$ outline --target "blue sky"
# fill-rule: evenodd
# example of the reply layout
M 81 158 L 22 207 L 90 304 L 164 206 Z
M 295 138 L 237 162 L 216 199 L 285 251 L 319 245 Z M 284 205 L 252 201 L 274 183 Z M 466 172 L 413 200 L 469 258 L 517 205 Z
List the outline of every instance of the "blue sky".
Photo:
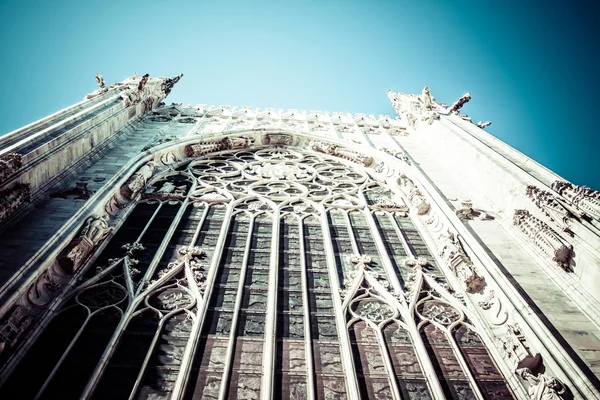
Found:
M 94 73 L 100 72 L 108 83 L 119 81 L 135 72 L 167 77 L 183 71 L 184 75 L 167 100 L 177 102 L 389 114 L 394 113 L 385 93 L 389 90 L 419 93 L 426 84 L 437 99 L 449 104 L 469 90 L 474 98 L 463 110 L 475 120 L 493 121 L 488 131 L 571 181 L 600 189 L 600 137 L 596 119 L 595 96 L 599 93 L 600 39 L 597 18 L 600 14 L 600 1 L 537 0 L 533 1 L 492 0 L 420 1 L 244 1 L 98 1 L 4 1 L 0 7 L 0 86 L 3 90 L 0 135 L 75 103 L 95 88 Z

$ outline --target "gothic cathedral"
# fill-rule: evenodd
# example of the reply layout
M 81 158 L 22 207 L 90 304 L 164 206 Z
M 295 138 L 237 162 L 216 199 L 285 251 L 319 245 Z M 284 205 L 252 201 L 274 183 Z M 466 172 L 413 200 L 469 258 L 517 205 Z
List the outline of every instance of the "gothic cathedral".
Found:
M 75 105 L 0 137 L 0 399 L 353 399 L 600 399 L 600 192 L 569 182 L 484 131 L 489 123 L 473 123 L 460 109 L 472 97 L 468 93 L 449 106 L 436 101 L 426 87 L 421 94 L 387 93 L 397 116 L 219 106 L 166 104 L 164 100 L 181 77 L 157 78 L 143 74 L 109 86 L 97 75 L 98 89 Z

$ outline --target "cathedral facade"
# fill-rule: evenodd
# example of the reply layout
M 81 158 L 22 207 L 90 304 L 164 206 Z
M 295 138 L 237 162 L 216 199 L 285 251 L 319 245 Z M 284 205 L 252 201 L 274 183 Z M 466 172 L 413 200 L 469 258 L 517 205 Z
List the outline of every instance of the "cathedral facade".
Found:
M 421 94 L 387 93 L 397 116 L 201 105 L 164 104 L 164 100 L 181 77 L 156 78 L 145 75 L 107 86 L 97 74 L 98 89 L 74 105 L 0 138 L 0 399 L 600 399 L 600 193 L 569 182 L 484 131 L 489 123 L 474 123 L 459 110 L 471 97 L 468 93 L 451 106 L 437 102 L 426 87 Z

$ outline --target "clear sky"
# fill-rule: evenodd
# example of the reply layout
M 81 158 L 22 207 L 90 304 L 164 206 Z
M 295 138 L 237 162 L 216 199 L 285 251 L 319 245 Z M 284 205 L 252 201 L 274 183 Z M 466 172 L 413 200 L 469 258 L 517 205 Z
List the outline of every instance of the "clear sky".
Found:
M 436 99 L 449 104 L 468 91 L 474 97 L 462 110 L 474 119 L 494 122 L 488 131 L 574 183 L 600 189 L 600 142 L 595 98 L 599 91 L 600 1 L 513 0 L 309 1 L 106 1 L 3 1 L 0 6 L 0 86 L 3 90 L 0 135 L 75 103 L 96 88 L 94 74 L 99 71 L 110 84 L 135 73 L 162 76 L 184 75 L 167 100 L 174 102 L 334 111 L 394 114 L 385 90 L 419 93 L 428 85 Z

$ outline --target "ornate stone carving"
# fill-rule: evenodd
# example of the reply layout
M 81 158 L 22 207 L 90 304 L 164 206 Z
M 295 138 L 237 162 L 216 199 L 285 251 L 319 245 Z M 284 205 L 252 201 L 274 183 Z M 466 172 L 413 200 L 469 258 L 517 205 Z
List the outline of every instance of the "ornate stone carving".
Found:
M 400 187 L 407 197 L 411 205 L 416 209 L 418 214 L 421 215 L 426 214 L 430 208 L 429 204 L 419 189 L 415 186 L 413 181 L 403 174 L 401 174 L 398 180 Z
M 198 157 L 215 152 L 231 149 L 239 149 L 248 148 L 252 142 L 251 138 L 243 137 L 236 138 L 226 137 L 221 140 L 209 141 L 205 141 L 185 146 L 184 152 L 186 157 L 190 158 L 193 157 Z
M 0 159 L 0 182 L 4 181 L 12 174 L 22 167 L 23 164 L 21 155 L 16 153 L 9 153 L 5 155 Z
M 505 335 L 495 339 L 503 357 L 507 360 L 514 370 L 525 368 L 529 369 L 530 371 L 537 372 L 542 365 L 542 358 L 540 354 L 532 355 L 530 350 L 526 343 L 525 338 L 520 329 L 519 325 L 516 323 L 507 325 L 507 331 Z
M 451 269 L 455 276 L 464 284 L 465 290 L 469 293 L 479 293 L 485 288 L 485 279 L 477 274 L 471 260 L 464 250 L 458 238 L 454 233 L 448 231 L 441 234 L 438 238 L 439 254 L 446 263 Z
M 535 186 L 529 185 L 526 189 L 526 194 L 535 204 L 539 208 L 564 231 L 573 236 L 573 233 L 570 229 L 570 224 L 572 219 L 572 215 L 551 192 L 542 190 Z
M 32 315 L 23 307 L 17 304 L 8 314 L 8 316 L 0 326 L 0 355 L 6 350 L 11 350 L 16 347 L 20 338 L 28 329 L 34 319 Z
M 87 219 L 78 237 L 72 240 L 59 254 L 55 262 L 56 267 L 63 273 L 69 275 L 74 273 L 82 267 L 95 248 L 107 237 L 111 229 L 108 224 L 108 215 L 101 216 L 92 216 Z
M 423 103 L 423 106 L 425 110 L 432 110 L 433 108 L 432 95 L 431 97 L 430 91 L 428 87 L 424 87 L 424 88 L 422 92 L 421 99 Z
M 311 141 L 308 146 L 310 148 L 315 151 L 339 157 L 364 166 L 366 167 L 370 166 L 373 162 L 373 158 L 337 145 L 320 141 Z
M 140 168 L 136 173 L 132 175 L 126 183 L 120 188 L 120 193 L 125 200 L 131 201 L 141 190 L 146 184 L 155 171 L 157 167 L 156 163 L 150 161 Z
M 150 75 L 147 73 L 142 76 L 137 86 L 136 99 L 139 102 L 141 100 L 144 90 L 144 89 L 150 78 Z
M 473 204 L 470 200 L 466 200 L 461 202 L 462 208 L 457 210 L 456 209 L 456 214 L 460 220 L 466 219 L 471 220 L 471 219 L 492 220 L 495 218 L 490 216 L 482 210 L 473 209 Z
M 493 123 L 489 121 L 485 122 L 480 121 L 475 125 L 478 127 L 482 129 L 484 129 L 492 124 Z
M 87 219 L 85 224 L 81 232 L 81 236 L 87 239 L 95 245 L 97 245 L 103 240 L 104 240 L 110 231 L 108 224 L 109 217 L 106 215 L 101 216 L 92 216 Z
M 452 106 L 449 111 L 451 112 L 458 113 L 461 108 L 468 102 L 471 100 L 471 95 L 470 93 L 466 93 L 455 102 Z
M 410 267 L 408 268 L 414 269 L 421 270 L 428 265 L 428 262 L 426 258 L 422 257 L 414 258 L 416 257 L 409 257 L 411 258 L 407 258 L 404 262 L 405 266 Z
M 585 186 L 578 186 L 566 181 L 556 181 L 551 185 L 552 189 L 568 200 L 582 212 L 599 221 L 600 221 L 600 192 L 591 189 Z
M 382 151 L 399 159 L 406 163 L 406 164 L 410 166 L 412 164 L 411 163 L 408 157 L 403 151 L 397 150 L 392 150 L 388 148 L 382 148 Z
M 293 144 L 293 137 L 292 135 L 284 134 L 266 134 L 263 139 L 264 144 L 266 144 L 276 146 L 289 146 Z
M 183 77 L 183 73 L 181 73 L 176 76 L 172 78 L 166 78 L 163 83 L 161 88 L 164 93 L 165 97 L 169 95 L 173 88 L 176 83 Z
M 49 304 L 57 297 L 72 278 L 74 273 L 80 269 L 96 247 L 104 240 L 110 229 L 107 223 L 107 217 L 91 216 L 85 223 L 78 236 L 63 248 L 51 266 L 41 272 L 37 278 L 23 293 L 12 310 L 7 313 L 0 328 L 0 354 L 8 344 L 13 350 L 22 339 L 24 335 L 32 324 L 46 309 Z
M 402 202 L 402 204 L 393 201 L 384 197 L 380 197 L 376 199 L 374 204 L 370 205 L 369 209 L 376 210 L 383 210 L 393 212 L 404 212 L 408 211 L 408 207 Z
M 106 85 L 104 81 L 104 78 L 98 73 L 97 72 L 95 78 L 100 92 L 103 92 L 107 90 Z
M 566 271 L 571 271 L 571 263 L 573 256 L 573 247 L 567 243 L 553 230 L 545 223 L 532 215 L 526 210 L 515 210 L 513 224 L 517 227 L 541 250 L 562 268 Z
M 175 186 L 172 182 L 166 181 L 158 190 L 154 191 L 155 188 L 149 187 L 144 194 L 144 198 L 158 198 L 163 200 L 172 199 L 183 199 L 187 191 L 187 186 L 185 185 Z
M 536 376 L 527 368 L 522 368 L 515 371 L 516 374 L 521 378 L 527 381 L 529 385 L 528 392 L 530 399 L 535 400 L 557 400 L 566 399 L 565 395 L 567 394 L 567 389 L 563 382 L 554 377 L 549 377 L 541 373 Z
M 0 191 L 0 223 L 6 220 L 23 204 L 30 201 L 30 184 L 18 184 L 15 186 L 6 190 Z
M 151 111 L 154 103 L 154 98 L 152 97 L 148 97 L 143 101 L 141 110 L 142 114 L 145 114 Z

